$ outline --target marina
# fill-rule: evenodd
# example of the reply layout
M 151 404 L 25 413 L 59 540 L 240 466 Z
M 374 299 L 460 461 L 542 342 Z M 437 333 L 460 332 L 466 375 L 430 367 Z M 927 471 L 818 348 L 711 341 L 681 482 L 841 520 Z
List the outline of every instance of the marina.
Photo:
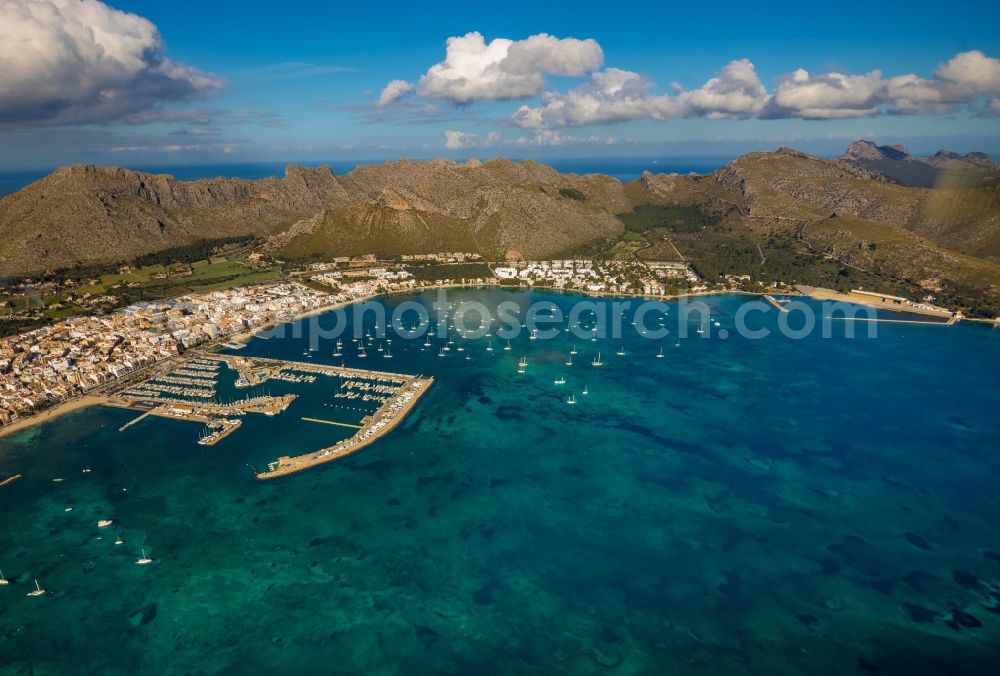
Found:
M 256 474 L 257 479 L 266 480 L 304 471 L 318 465 L 345 457 L 361 450 L 388 433 L 401 423 L 434 381 L 433 377 L 424 378 L 416 376 L 408 378 L 395 394 L 374 413 L 364 418 L 356 434 L 327 448 L 297 456 L 283 456 L 268 464 L 268 470 Z
M 121 433 L 150 416 L 197 423 L 205 425 L 198 439 L 198 445 L 213 446 L 237 431 L 248 413 L 276 416 L 287 410 L 297 397 L 295 393 L 273 396 L 266 394 L 245 397 L 227 402 L 217 401 L 215 385 L 220 366 L 225 365 L 227 372 L 235 373 L 235 388 L 257 387 L 269 381 L 312 385 L 320 378 L 332 378 L 340 381 L 332 396 L 336 399 L 349 399 L 363 403 L 363 408 L 341 407 L 365 414 L 359 423 L 300 416 L 303 421 L 358 430 L 354 435 L 331 446 L 297 456 L 283 456 L 268 465 L 268 471 L 255 473 L 259 480 L 290 474 L 354 453 L 387 433 L 401 421 L 432 382 L 433 378 L 323 364 L 200 352 L 193 352 L 185 359 L 149 376 L 147 380 L 134 383 L 104 400 L 106 405 L 140 412 L 139 416 L 118 427 Z M 204 383 L 207 387 L 190 387 L 194 383 Z

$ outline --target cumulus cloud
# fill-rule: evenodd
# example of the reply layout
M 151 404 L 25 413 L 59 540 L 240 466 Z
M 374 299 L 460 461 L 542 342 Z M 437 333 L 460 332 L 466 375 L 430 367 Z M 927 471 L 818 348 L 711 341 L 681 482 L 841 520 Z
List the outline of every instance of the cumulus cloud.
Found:
M 588 144 L 596 144 L 611 145 L 616 143 L 616 139 L 593 136 L 582 137 L 567 135 L 555 130 L 542 129 L 537 131 L 531 136 L 519 136 L 510 143 L 515 146 L 526 146 L 543 147 Z
M 382 91 L 376 105 L 379 107 L 384 107 L 394 103 L 410 92 L 414 90 L 414 85 L 404 80 L 398 79 L 389 82 Z
M 858 76 L 835 72 L 813 75 L 801 68 L 781 79 L 772 93 L 768 93 L 751 62 L 746 59 L 731 61 L 718 74 L 693 91 L 679 88 L 674 95 L 656 94 L 650 81 L 638 73 L 612 68 L 593 72 L 589 80 L 565 93 L 545 92 L 538 106 L 521 105 L 510 117 L 510 122 L 520 127 L 540 129 L 619 122 L 637 119 L 666 119 L 684 117 L 699 117 L 708 119 L 763 118 L 829 119 L 863 117 L 886 113 L 919 114 L 952 112 L 957 106 L 978 104 L 983 98 L 1000 96 L 1000 61 L 977 51 L 961 52 L 938 68 L 930 79 L 908 74 L 885 79 L 879 69 Z M 995 105 L 992 98 L 983 111 L 988 115 Z
M 830 73 L 812 76 L 804 69 L 798 69 L 789 77 L 782 80 L 768 102 L 765 117 L 793 117 L 809 119 L 825 119 L 859 117 L 876 114 L 884 100 L 884 83 L 878 70 L 862 75 L 851 76 L 838 73 Z
M 448 38 L 445 60 L 431 67 L 417 82 L 417 92 L 424 97 L 445 99 L 457 104 L 467 104 L 477 100 L 508 100 L 536 96 L 543 90 L 546 75 L 580 76 L 597 69 L 603 64 L 603 53 L 596 40 L 561 39 L 545 34 L 537 34 L 519 42 L 499 37 L 487 43 L 479 32 L 471 32 L 463 36 Z
M 762 108 L 767 99 L 767 92 L 761 83 L 752 63 L 745 59 L 728 63 L 720 73 L 695 90 L 681 91 L 674 97 L 652 94 L 653 84 L 646 78 L 634 72 L 611 68 L 593 73 L 590 81 L 564 94 L 546 93 L 539 107 L 521 106 L 510 120 L 516 125 L 529 128 L 543 128 L 611 123 L 644 118 L 663 119 L 700 116 L 715 119 L 752 116 Z
M 474 133 L 459 131 L 449 131 L 442 132 L 445 139 L 445 147 L 452 150 L 474 148 L 490 147 L 497 144 L 501 140 L 501 136 L 499 132 L 491 132 L 482 137 Z
M 542 105 L 536 107 L 522 106 L 512 115 L 511 120 L 515 125 L 528 128 L 546 128 L 620 122 L 640 118 L 662 119 L 676 116 L 677 103 L 666 96 L 656 96 L 651 93 L 652 83 L 636 73 L 615 68 L 610 68 L 592 74 L 590 81 L 564 94 L 548 92 L 542 97 Z
M 747 59 L 733 60 L 723 68 L 719 75 L 710 79 L 698 89 L 681 93 L 676 97 L 683 115 L 691 117 L 705 117 L 711 119 L 720 119 L 749 117 L 759 112 L 766 102 L 767 93 L 756 72 L 754 65 Z
M 983 52 L 975 50 L 958 54 L 949 61 L 938 68 L 935 74 L 938 79 L 957 87 L 965 90 L 970 94 L 995 93 L 1000 92 L 1000 60 L 986 56 Z
M 894 77 L 886 82 L 887 99 L 891 102 L 894 112 L 906 114 L 919 114 L 931 112 L 948 112 L 958 105 L 976 102 L 981 96 L 1000 94 L 1000 60 L 987 56 L 981 51 L 974 50 L 958 54 L 938 68 L 932 79 L 924 79 L 912 74 Z
M 66 123 L 99 122 L 123 118 L 163 104 L 185 102 L 204 97 L 223 86 L 217 78 L 184 64 L 174 62 L 163 56 L 163 43 L 155 26 L 144 18 L 111 8 L 98 0 L 6 0 L 0 4 L 0 123 Z

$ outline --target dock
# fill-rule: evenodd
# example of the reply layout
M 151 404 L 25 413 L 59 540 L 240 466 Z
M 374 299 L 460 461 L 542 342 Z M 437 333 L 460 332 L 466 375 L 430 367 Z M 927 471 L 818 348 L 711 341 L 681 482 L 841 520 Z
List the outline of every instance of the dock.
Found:
M 268 463 L 268 470 L 254 475 L 259 480 L 266 480 L 294 474 L 328 462 L 334 461 L 360 451 L 391 431 L 402 422 L 434 381 L 433 377 L 424 378 L 418 377 L 408 377 L 408 382 L 402 387 L 374 413 L 367 418 L 356 434 L 327 448 L 296 456 L 281 456 L 275 461 Z M 400 377 L 398 373 L 393 376 Z
M 210 353 L 204 354 L 210 354 L 213 359 L 224 363 L 232 370 L 236 371 L 243 387 L 260 385 L 273 377 L 277 379 L 285 371 L 339 377 L 347 379 L 354 378 L 365 380 L 380 380 L 401 384 L 413 377 L 398 373 L 354 368 L 317 363 L 293 362 L 284 360 L 260 357 L 247 357 Z
M 781 313 L 788 313 L 788 309 L 782 304 L 775 299 L 772 295 L 768 294 L 764 294 L 765 300 L 778 309 Z
M 5 487 L 13 483 L 22 478 L 22 474 L 17 474 L 10 476 L 0 482 L 0 488 Z
M 339 426 L 357 429 L 361 429 L 364 425 L 342 422 L 306 417 L 302 417 L 301 420 L 309 422 L 324 424 L 328 425 Z
M 801 293 L 815 299 L 849 303 L 898 313 L 913 314 L 946 320 L 956 318 L 955 314 L 950 310 L 925 303 L 916 303 L 906 298 L 861 290 L 852 290 L 846 293 L 824 288 L 799 285 L 795 288 Z
M 224 363 L 230 372 L 235 371 L 237 387 L 255 386 L 271 380 L 295 383 L 312 383 L 320 376 L 338 378 L 342 382 L 333 397 L 376 403 L 375 411 L 359 408 L 366 415 L 357 423 L 301 416 L 302 421 L 352 429 L 353 435 L 328 447 L 296 456 L 283 456 L 268 465 L 268 471 L 256 473 L 256 478 L 263 480 L 291 474 L 355 453 L 389 432 L 402 421 L 433 382 L 433 378 L 405 374 L 259 357 L 247 357 L 191 350 L 181 360 L 174 360 L 165 368 L 146 374 L 143 380 L 132 380 L 105 401 L 106 405 L 134 411 L 140 415 L 120 426 L 119 431 L 125 430 L 150 416 L 203 424 L 205 428 L 198 443 L 207 446 L 216 444 L 237 430 L 242 424 L 241 418 L 247 414 L 278 415 L 285 411 L 299 395 L 293 393 L 277 396 L 262 395 L 225 403 L 204 400 L 201 392 L 215 387 L 218 366 Z M 155 382 L 174 383 L 168 386 L 159 385 Z
M 141 414 L 137 417 L 118 428 L 118 431 L 121 432 L 133 425 L 139 422 L 148 416 L 154 414 L 152 409 Z
M 870 322 L 878 323 L 911 324 L 929 326 L 952 326 L 958 321 L 957 317 L 953 316 L 944 321 L 922 320 L 913 320 L 895 319 L 841 316 L 830 316 L 826 318 L 832 320 Z

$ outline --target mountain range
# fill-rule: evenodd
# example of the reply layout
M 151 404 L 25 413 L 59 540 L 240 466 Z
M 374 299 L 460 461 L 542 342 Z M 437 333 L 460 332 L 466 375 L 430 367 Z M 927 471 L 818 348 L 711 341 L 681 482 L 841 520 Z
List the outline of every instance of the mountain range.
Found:
M 327 166 L 311 169 L 288 165 L 283 178 L 176 180 L 172 176 L 90 165 L 66 166 L 0 201 L 0 276 L 17 277 L 44 272 L 122 263 L 152 253 L 207 240 L 255 236 L 275 258 L 306 261 L 367 252 L 382 256 L 450 250 L 476 251 L 490 259 L 551 257 L 579 252 L 600 253 L 626 241 L 638 257 L 660 257 L 665 241 L 685 243 L 695 264 L 737 274 L 754 263 L 754 276 L 803 276 L 820 267 L 868 275 L 962 299 L 977 298 L 992 306 L 1000 294 L 1000 165 L 982 153 L 957 154 L 941 151 L 931 157 L 915 158 L 904 148 L 857 141 L 839 158 L 823 159 L 787 148 L 747 154 L 708 175 L 647 174 L 630 184 L 607 176 L 563 174 L 534 161 L 398 161 L 360 166 L 338 177 Z M 644 218 L 650 227 L 634 227 Z
M 1000 165 L 987 154 L 979 152 L 971 152 L 964 155 L 941 149 L 933 155 L 924 157 L 914 156 L 902 145 L 877 145 L 871 141 L 859 140 L 851 143 L 846 152 L 836 159 L 866 171 L 876 178 L 919 187 L 938 187 L 942 181 L 953 181 L 960 175 L 966 182 L 1000 177 Z

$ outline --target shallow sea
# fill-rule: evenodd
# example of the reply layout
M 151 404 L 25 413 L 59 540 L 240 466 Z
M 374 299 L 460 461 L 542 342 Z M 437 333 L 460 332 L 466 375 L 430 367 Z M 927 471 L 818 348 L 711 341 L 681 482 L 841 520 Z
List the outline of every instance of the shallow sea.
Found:
M 402 426 L 359 454 L 285 479 L 257 483 L 249 472 L 282 453 L 315 450 L 350 431 L 303 421 L 302 416 L 354 421 L 364 413 L 345 409 L 329 378 L 311 385 L 268 383 L 257 392 L 301 394 L 286 413 L 274 418 L 248 416 L 242 428 L 215 447 L 198 446 L 198 425 L 150 418 L 118 433 L 134 413 L 106 408 L 85 409 L 0 440 L 0 477 L 19 471 L 25 478 L 0 490 L 0 568 L 12 583 L 0 589 L 0 669 L 5 673 L 275 673 L 892 674 L 996 674 L 1000 651 L 1000 333 L 984 326 L 878 325 L 878 338 L 843 338 L 843 322 L 828 339 L 711 337 L 653 342 L 628 332 L 622 340 L 513 339 L 510 352 L 481 338 L 438 358 L 439 339 L 392 342 L 393 359 L 359 359 L 348 336 L 346 364 L 436 376 L 436 383 Z M 308 322 L 303 336 L 252 340 L 242 353 L 335 363 L 329 342 L 308 353 Z M 568 309 L 579 297 L 544 292 L 461 291 L 449 299 L 552 301 Z M 720 295 L 707 300 L 722 328 L 730 327 L 743 298 Z M 134 565 L 141 546 L 154 561 L 149 566 Z M 776 311 L 758 319 L 758 325 L 776 328 Z M 36 577 L 48 593 L 26 597 Z M 572 367 L 564 363 L 573 344 L 579 348 Z M 528 357 L 527 373 L 516 373 L 520 356 Z M 112 528 L 97 529 L 98 519 L 114 519 Z M 390 307 L 412 298 L 396 296 L 384 301 Z M 605 365 L 589 365 L 598 349 Z

